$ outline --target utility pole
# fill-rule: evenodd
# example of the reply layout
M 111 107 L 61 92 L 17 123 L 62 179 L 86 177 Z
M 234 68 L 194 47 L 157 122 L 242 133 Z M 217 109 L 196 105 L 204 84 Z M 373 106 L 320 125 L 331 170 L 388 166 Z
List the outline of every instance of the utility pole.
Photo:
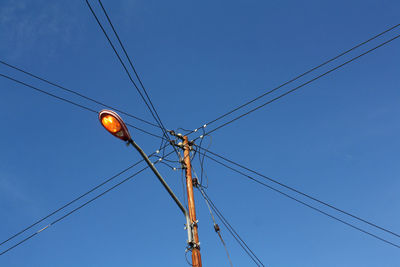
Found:
M 186 170 L 186 183 L 188 200 L 188 204 L 189 214 L 192 226 L 193 236 L 192 259 L 192 266 L 196 267 L 200 267 L 202 266 L 199 242 L 197 221 L 196 217 L 194 197 L 193 190 L 193 182 L 192 177 L 191 164 L 190 153 L 191 147 L 188 141 L 188 137 L 183 135 L 184 162 Z
M 111 110 L 102 110 L 99 114 L 99 120 L 103 127 L 114 136 L 132 145 L 140 154 L 153 172 L 170 195 L 181 210 L 185 216 L 186 220 L 186 228 L 188 235 L 188 243 L 190 247 L 194 247 L 193 243 L 194 244 L 198 245 L 197 226 L 196 229 L 196 233 L 197 241 L 193 241 L 193 221 L 190 216 L 189 213 L 176 196 L 161 175 L 150 160 L 146 153 L 141 149 L 139 145 L 135 143 L 130 134 L 126 125 L 120 116 L 115 112 Z M 201 259 L 195 262 L 200 262 L 200 265 L 193 265 L 196 266 L 201 266 Z M 193 198 L 193 188 L 191 182 L 192 194 L 192 200 Z M 189 160 L 189 168 L 190 166 L 190 159 L 188 156 Z M 174 145 L 173 141 L 171 144 Z M 190 156 L 190 153 L 187 154 Z M 193 206 L 194 208 L 194 201 Z M 194 216 L 195 219 L 195 213 Z

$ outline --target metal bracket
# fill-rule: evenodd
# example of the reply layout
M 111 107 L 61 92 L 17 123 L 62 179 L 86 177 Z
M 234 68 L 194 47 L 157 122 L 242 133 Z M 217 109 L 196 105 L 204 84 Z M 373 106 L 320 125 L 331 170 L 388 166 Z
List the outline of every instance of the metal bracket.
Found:
M 182 169 L 186 169 L 187 167 L 183 159 L 180 159 L 180 161 Z
M 183 140 L 183 135 L 180 133 L 175 133 L 175 131 L 171 130 L 169 132 L 171 135 L 176 137 L 182 140 Z
M 198 226 L 198 220 L 197 220 L 191 223 L 192 230 L 194 226 Z
M 192 248 L 198 248 L 196 249 L 200 250 L 200 242 L 196 243 L 194 243 L 192 244 Z
M 197 177 L 196 177 L 192 178 L 192 180 L 193 186 L 197 188 L 199 185 L 199 181 Z

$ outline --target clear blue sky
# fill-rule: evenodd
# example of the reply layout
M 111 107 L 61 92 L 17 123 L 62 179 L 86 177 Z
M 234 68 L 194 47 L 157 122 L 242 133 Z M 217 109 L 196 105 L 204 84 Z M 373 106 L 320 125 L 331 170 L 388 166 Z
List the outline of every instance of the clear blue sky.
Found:
M 103 1 L 131 56 L 165 125 L 172 130 L 179 127 L 193 129 L 362 41 L 398 23 L 399 1 L 182 1 Z M 250 115 L 213 133 L 210 149 L 258 171 L 396 232 L 400 232 L 399 159 L 400 39 Z M 4 239 L 140 159 L 136 152 L 105 132 L 98 123 L 96 115 L 0 78 L 2 116 L 0 164 L 0 211 L 2 215 L 0 239 Z M 0 266 L 187 266 L 184 254 L 186 234 L 183 228 L 185 219 L 149 170 L 1 257 Z M 2 0 L 0 6 L 0 59 L 148 120 L 151 116 L 124 73 L 84 1 L 18 1 Z M 205 165 L 209 180 L 208 194 L 238 232 L 266 265 L 279 267 L 296 266 L 306 267 L 369 266 L 391 267 L 400 266 L 400 250 L 354 230 L 262 187 L 208 160 Z M 201 196 L 195 193 L 204 266 L 228 266 L 224 250 L 213 230 L 209 213 Z M 0 65 L 0 73 L 7 74 L 98 110 L 102 107 L 64 93 Z M 223 227 L 222 234 L 225 239 L 235 267 L 254 265 Z M 160 140 L 133 130 L 134 139 L 150 154 L 158 148 Z M 182 187 L 180 174 L 160 165 L 160 171 L 182 199 Z M 400 240 L 361 224 L 357 225 L 399 244 Z M 158 130 L 125 117 L 131 123 L 158 134 Z M 39 224 L 36 231 L 52 220 Z M 377 45 L 384 37 L 365 48 Z M 354 56 L 366 50 L 359 50 L 349 56 Z M 99 14 L 98 3 L 93 2 Z

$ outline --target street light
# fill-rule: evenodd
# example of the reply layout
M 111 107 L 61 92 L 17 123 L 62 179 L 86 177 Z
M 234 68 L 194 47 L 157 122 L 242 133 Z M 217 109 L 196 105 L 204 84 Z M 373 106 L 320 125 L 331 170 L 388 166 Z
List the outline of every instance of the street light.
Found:
M 123 140 L 123 141 L 127 141 L 131 140 L 131 137 L 127 128 L 121 117 L 115 112 L 110 110 L 101 110 L 99 114 L 99 120 L 106 130 L 116 137 Z
M 115 112 L 111 110 L 103 110 L 99 112 L 99 121 L 107 131 L 116 137 L 122 140 L 127 142 L 128 144 L 132 144 L 135 148 L 141 155 L 156 176 L 173 199 L 185 216 L 186 218 L 186 227 L 188 235 L 188 243 L 191 247 L 193 244 L 193 237 L 192 226 L 190 222 L 189 214 L 185 208 L 176 196 L 158 171 L 145 153 L 132 139 L 127 127 L 121 117 Z

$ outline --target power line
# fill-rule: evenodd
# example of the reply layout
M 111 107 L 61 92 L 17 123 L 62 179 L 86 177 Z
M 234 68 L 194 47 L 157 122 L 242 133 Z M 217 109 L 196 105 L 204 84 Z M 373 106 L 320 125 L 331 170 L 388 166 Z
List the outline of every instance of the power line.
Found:
M 205 191 L 200 187 L 198 187 L 202 195 L 208 203 L 210 203 L 211 208 L 212 208 L 217 216 L 225 226 L 226 228 L 231 234 L 238 243 L 250 258 L 255 262 L 257 266 L 265 266 L 261 261 L 249 247 L 246 243 L 239 235 L 227 220 L 209 197 Z
M 43 221 L 62 210 L 71 205 L 82 198 L 94 191 L 100 187 L 113 180 L 127 171 L 142 162 L 144 161 L 142 159 L 134 164 L 123 170 L 96 186 L 91 189 L 83 194 L 77 197 L 71 201 L 59 208 L 55 210 L 49 214 L 38 220 L 29 226 L 18 232 L 7 239 L 0 243 L 0 246 L 15 238 L 26 231 L 30 229 L 38 224 Z
M 97 111 L 93 109 L 77 103 L 67 99 L 48 92 L 42 89 L 40 89 L 34 86 L 21 81 L 6 75 L 0 73 L 0 77 L 2 77 L 20 84 L 37 91 L 62 101 L 73 105 L 83 109 L 90 112 L 98 114 L 98 112 Z M 155 137 L 160 138 L 164 138 L 162 137 L 154 134 L 138 127 L 132 125 L 128 123 L 126 123 L 126 125 L 142 132 Z
M 130 66 L 132 69 L 141 87 L 155 114 L 158 120 L 158 123 L 163 132 L 165 138 L 170 142 L 171 140 L 169 137 L 168 132 L 163 123 L 153 103 L 150 98 L 144 85 L 133 64 L 131 59 L 116 30 L 108 14 L 101 1 L 102 0 L 98 0 L 102 10 L 105 15 L 108 22 L 111 27 L 114 34 L 117 39 L 119 44 L 122 49 L 124 54 L 128 61 Z M 180 155 L 174 145 L 173 148 L 178 157 L 180 158 Z M 164 142 L 164 139 L 162 139 L 162 142 Z
M 360 47 L 387 33 L 395 29 L 400 26 L 400 24 L 396 24 L 398 25 L 393 26 L 382 32 L 372 37 L 365 41 L 360 43 L 332 58 L 326 61 L 321 64 L 316 66 L 301 74 L 287 81 L 255 98 L 249 101 L 218 117 L 210 121 L 202 126 L 197 128 L 189 133 L 190 134 L 197 131 L 202 128 L 204 129 L 207 126 L 217 121 L 250 104 L 266 96 L 282 87 L 287 85 L 316 70 L 339 58 Z
M 58 84 L 50 81 L 44 78 L 38 76 L 32 73 L 17 67 L 8 63 L 4 61 L 0 60 L 0 63 L 20 72 L 51 85 L 68 92 L 76 95 L 104 107 L 112 109 L 120 113 L 140 121 L 153 126 L 158 127 L 160 127 L 159 126 L 155 124 L 128 113 L 116 108 L 103 103 L 90 97 L 84 95 L 75 91 Z
M 62 220 L 90 203 L 102 196 L 116 187 L 129 180 L 149 167 L 146 167 L 125 179 L 119 183 L 110 188 L 98 195 L 83 204 L 64 215 L 49 224 L 43 228 L 27 237 L 26 238 L 0 253 L 0 256 L 4 254 L 22 244 L 30 239 L 40 233 L 44 230 Z
M 218 235 L 225 249 L 227 256 L 228 259 L 231 266 L 232 267 L 233 267 L 229 252 L 220 232 L 220 229 L 218 225 L 215 220 L 215 218 L 212 212 L 212 210 L 208 201 L 208 200 L 204 194 L 203 189 L 201 186 L 201 184 L 198 184 L 197 186 L 203 197 L 209 210 L 211 218 L 212 218 L 214 229 L 215 231 Z
M 207 186 L 205 186 L 207 189 L 208 185 L 208 177 L 204 170 L 204 162 L 205 156 L 203 155 L 202 159 L 199 155 L 199 159 L 201 171 L 200 183 L 204 188 L 203 181 L 203 174 L 204 174 L 206 178 L 206 182 Z M 209 144 L 208 144 L 207 148 L 208 150 L 211 146 L 212 142 L 212 136 L 209 136 L 210 140 Z M 200 148 L 203 141 L 206 138 L 202 138 L 199 146 Z
M 242 172 L 215 159 L 208 155 L 206 155 L 206 157 L 233 171 L 238 173 L 261 185 L 266 187 L 280 194 L 301 204 L 320 213 L 346 225 L 352 228 L 361 232 L 377 239 L 393 246 L 397 248 L 400 248 L 400 246 L 383 238 L 379 237 L 379 236 L 367 231 L 362 229 L 359 227 L 345 221 L 320 209 L 308 204 L 301 200 L 289 195 L 289 194 L 285 193 L 282 191 L 264 183 L 249 175 Z
M 15 238 L 33 227 L 50 217 L 66 208 L 84 197 L 113 180 L 145 160 L 142 159 L 130 166 L 121 171 L 97 185 L 92 188 L 86 192 L 75 198 L 61 207 L 57 209 L 25 228 L 0 243 L 0 246 Z M 151 153 L 149 157 L 156 155 L 156 152 Z
M 107 39 L 115 54 L 119 60 L 121 64 L 129 78 L 129 79 L 134 86 L 149 110 L 153 117 L 157 123 L 162 128 L 161 126 L 147 102 L 139 88 L 136 84 L 128 70 L 126 66 L 116 49 L 111 40 L 100 21 L 99 20 L 88 0 L 86 0 L 86 3 L 95 19 L 97 23 L 101 29 L 104 35 Z
M 127 52 L 115 28 L 108 14 L 101 1 L 102 0 L 98 0 L 99 3 L 111 27 L 113 32 L 117 39 L 132 69 L 144 92 L 146 97 L 150 104 L 159 122 L 160 125 L 161 123 L 161 128 L 164 130 L 166 139 L 169 139 L 168 136 L 166 129 L 163 124 L 161 119 L 148 94 L 146 89 L 135 68 L 130 57 Z
M 149 110 L 151 114 L 161 129 L 166 139 L 169 139 L 164 127 L 163 126 L 161 120 L 160 122 L 150 106 L 147 102 L 143 94 L 132 77 L 121 57 L 116 49 L 107 33 L 104 28 L 93 9 L 88 0 L 86 0 L 86 3 L 95 19 L 97 23 L 101 29 L 103 33 L 118 59 L 125 71 L 131 83 L 132 83 L 144 102 Z
M 128 60 L 138 80 L 150 103 L 150 106 L 146 100 L 139 88 L 135 82 L 118 52 L 112 42 L 97 16 L 90 4 L 88 0 L 86 0 L 86 3 L 99 26 L 118 59 L 125 71 L 129 78 L 129 79 L 145 103 L 151 114 L 161 129 L 165 138 L 170 142 L 171 141 L 168 135 L 167 131 L 162 122 L 148 95 L 146 90 L 130 59 L 130 58 L 123 45 L 104 7 L 100 0 L 99 2 L 103 11 L 104 12 L 109 23 L 114 33 L 117 38 L 120 45 L 124 52 L 124 53 Z M 180 155 L 177 150 L 175 146 L 172 146 L 177 156 L 180 158 Z
M 202 136 L 208 135 L 213 132 L 223 127 L 228 125 L 241 118 L 277 100 L 303 87 L 308 84 L 309 84 L 322 77 L 350 63 L 371 52 L 391 42 L 400 37 L 400 34 L 382 43 L 351 59 L 341 64 L 306 82 L 280 95 L 276 97 L 271 100 L 266 102 L 235 118 L 211 130 L 204 135 Z M 196 138 L 197 139 L 200 137 Z
M 148 168 L 148 165 L 137 172 L 118 183 L 106 190 L 92 198 L 76 208 L 55 220 L 43 228 L 25 238 L 21 241 L 17 243 L 9 248 L 5 250 L 0 253 L 0 256 L 6 253 L 20 245 L 24 243 L 38 234 L 62 220 L 79 210 L 92 202 L 97 199 L 119 186 L 128 181 Z M 145 160 L 142 160 L 134 164 L 135 165 Z M 173 152 L 169 152 L 166 156 L 170 155 Z M 155 164 L 160 161 L 156 160 L 153 164 Z M 46 218 L 50 217 L 52 215 L 47 215 Z M 102 184 L 104 184 L 109 181 L 106 181 Z M 65 207 L 58 209 L 60 210 L 64 208 Z M 75 200 L 70 203 L 72 204 Z M 131 168 L 130 166 L 128 169 Z M 95 189 L 91 190 L 92 191 Z
M 279 185 L 289 190 L 301 195 L 321 204 L 337 211 L 348 216 L 352 217 L 352 218 L 367 224 L 373 227 L 383 231 L 394 236 L 399 237 L 400 237 L 400 234 L 398 234 L 394 232 L 362 218 L 334 206 L 333 205 L 318 199 L 314 197 L 299 190 L 282 183 L 274 179 L 264 175 L 258 172 L 233 161 L 223 156 L 217 154 L 207 149 L 201 148 L 199 148 L 230 163 L 239 167 L 255 174 L 269 181 Z

